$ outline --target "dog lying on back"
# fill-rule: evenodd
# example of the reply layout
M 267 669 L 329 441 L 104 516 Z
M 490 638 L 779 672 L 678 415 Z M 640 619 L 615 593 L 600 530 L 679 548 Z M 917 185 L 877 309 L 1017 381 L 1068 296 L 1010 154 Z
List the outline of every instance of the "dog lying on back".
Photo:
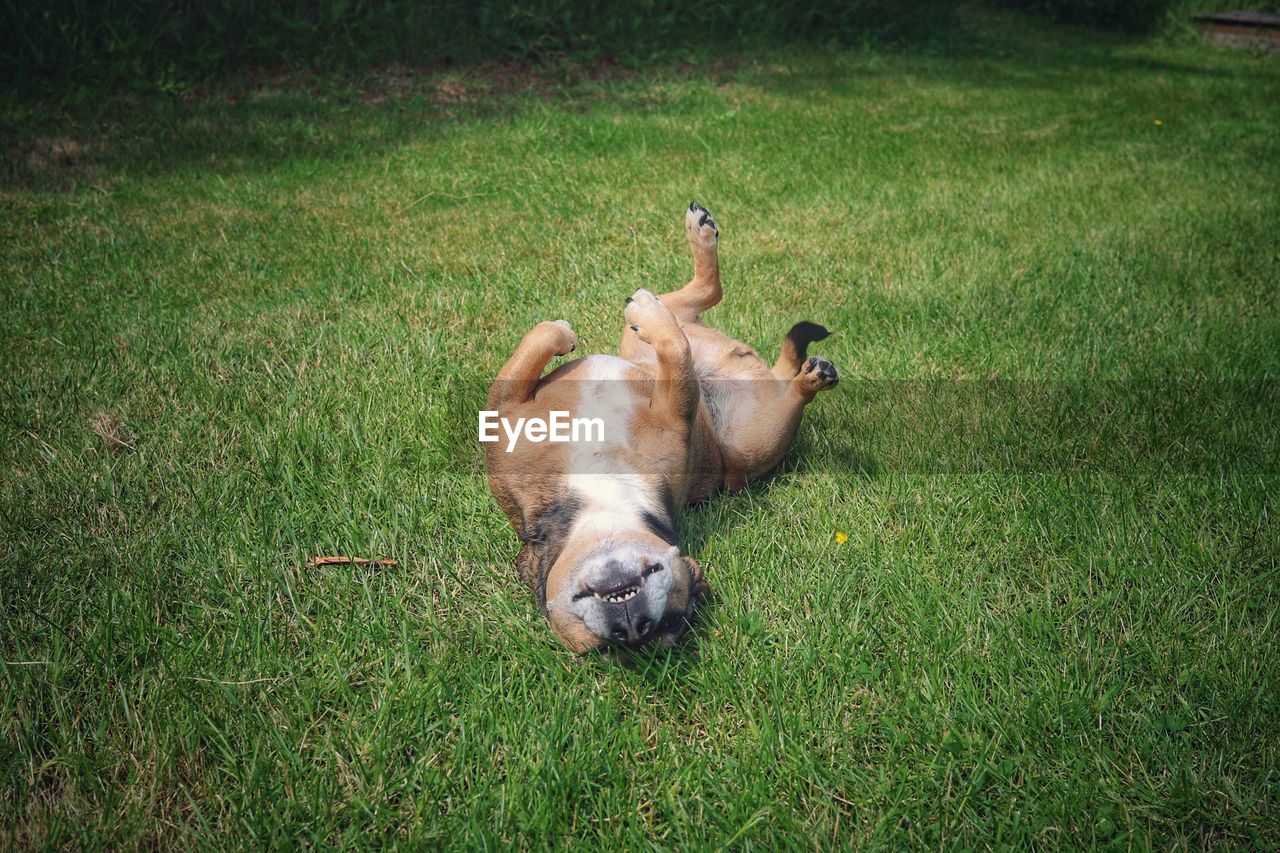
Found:
M 516 564 L 558 639 L 577 653 L 612 645 L 637 647 L 654 640 L 673 645 L 686 631 L 695 606 L 710 591 L 696 560 L 679 552 L 675 523 L 677 508 L 704 500 L 720 489 L 736 490 L 777 466 L 795 437 L 805 407 L 817 393 L 838 383 L 836 367 L 824 358 L 807 356 L 808 345 L 829 335 L 823 326 L 801 321 L 785 337 L 778 360 L 771 369 L 755 350 L 705 325 L 700 316 L 723 298 L 718 263 L 718 228 L 707 210 L 692 202 L 684 220 L 693 255 L 695 275 L 685 287 L 657 296 L 642 288 L 627 298 L 619 356 L 591 355 L 571 361 L 541 377 L 550 359 L 575 351 L 578 338 L 566 321 L 543 321 L 527 333 L 490 388 L 487 407 L 512 423 L 521 418 L 546 420 L 552 412 L 601 421 L 604 429 L 579 442 L 540 441 L 528 433 L 510 443 L 487 445 L 489 487 L 523 543 Z

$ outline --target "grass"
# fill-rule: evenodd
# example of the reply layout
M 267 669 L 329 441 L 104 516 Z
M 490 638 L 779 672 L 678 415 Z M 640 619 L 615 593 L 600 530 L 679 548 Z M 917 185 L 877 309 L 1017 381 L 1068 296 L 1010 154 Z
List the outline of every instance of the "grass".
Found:
M 1280 715 L 1276 391 L 1280 360 L 1280 68 L 1273 59 L 1161 41 L 1126 41 L 984 13 L 946 50 L 772 52 L 720 64 L 590 79 L 513 80 L 475 72 L 254 86 L 236 93 L 117 102 L 70 120 L 10 111 L 0 233 L 2 458 L 0 559 L 0 838 L 6 846 L 379 844 L 800 847 L 829 845 L 1165 847 L 1280 843 Z M 487 384 L 526 327 L 543 318 L 570 318 L 589 353 L 614 350 L 625 293 L 682 282 L 688 267 L 678 222 L 690 197 L 717 213 L 729 294 L 713 322 L 771 355 L 787 326 L 807 317 L 839 331 L 819 349 L 841 366 L 844 382 L 810 409 L 795 448 L 776 477 L 682 515 L 682 541 L 707 569 L 718 598 L 686 649 L 612 663 L 563 653 L 514 579 L 516 541 L 488 495 L 473 424 Z M 397 557 L 395 568 L 306 567 L 321 552 Z

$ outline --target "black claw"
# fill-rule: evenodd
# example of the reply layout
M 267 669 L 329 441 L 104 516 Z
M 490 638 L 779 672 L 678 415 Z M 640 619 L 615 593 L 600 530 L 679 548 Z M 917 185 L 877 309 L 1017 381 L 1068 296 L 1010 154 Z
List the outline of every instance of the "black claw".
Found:
M 698 211 L 704 209 L 695 201 L 691 201 L 689 207 L 689 211 Z
M 626 297 L 625 303 L 628 304 L 632 303 L 634 301 L 632 297 L 628 296 L 629 297 Z
M 699 225 L 705 225 L 708 221 L 710 217 L 708 211 L 707 213 L 704 209 L 699 220 Z
M 638 332 L 638 326 L 633 325 L 629 327 L 632 331 L 637 332 Z

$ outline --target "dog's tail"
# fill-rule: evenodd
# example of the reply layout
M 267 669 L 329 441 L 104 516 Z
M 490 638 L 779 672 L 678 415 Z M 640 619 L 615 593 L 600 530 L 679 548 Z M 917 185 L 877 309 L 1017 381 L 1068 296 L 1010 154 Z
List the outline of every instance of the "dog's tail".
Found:
M 793 326 L 783 340 L 780 355 L 772 370 L 773 374 L 780 379 L 788 380 L 796 376 L 807 357 L 808 344 L 826 339 L 831 333 L 823 326 L 807 321 L 801 321 Z

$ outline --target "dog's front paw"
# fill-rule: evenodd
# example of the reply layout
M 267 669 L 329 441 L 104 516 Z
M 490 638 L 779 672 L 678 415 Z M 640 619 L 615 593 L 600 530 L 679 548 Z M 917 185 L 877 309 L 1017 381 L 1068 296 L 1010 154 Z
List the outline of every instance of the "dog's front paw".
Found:
M 544 321 L 539 324 L 545 331 L 549 338 L 551 347 L 556 356 L 563 356 L 574 351 L 578 344 L 578 338 L 568 322 L 562 319 L 553 321 Z
M 795 381 L 799 382 L 802 388 L 809 393 L 814 393 L 834 387 L 839 381 L 838 371 L 832 362 L 822 357 L 814 356 L 808 358 L 802 367 Z
M 643 342 L 653 345 L 656 340 L 668 334 L 679 331 L 678 323 L 668 308 L 648 290 L 641 288 L 627 298 L 624 316 L 628 325 Z
M 718 228 L 709 211 L 704 208 L 695 201 L 690 203 L 686 216 L 685 224 L 688 237 L 693 244 L 710 248 L 716 245 L 718 238 Z

